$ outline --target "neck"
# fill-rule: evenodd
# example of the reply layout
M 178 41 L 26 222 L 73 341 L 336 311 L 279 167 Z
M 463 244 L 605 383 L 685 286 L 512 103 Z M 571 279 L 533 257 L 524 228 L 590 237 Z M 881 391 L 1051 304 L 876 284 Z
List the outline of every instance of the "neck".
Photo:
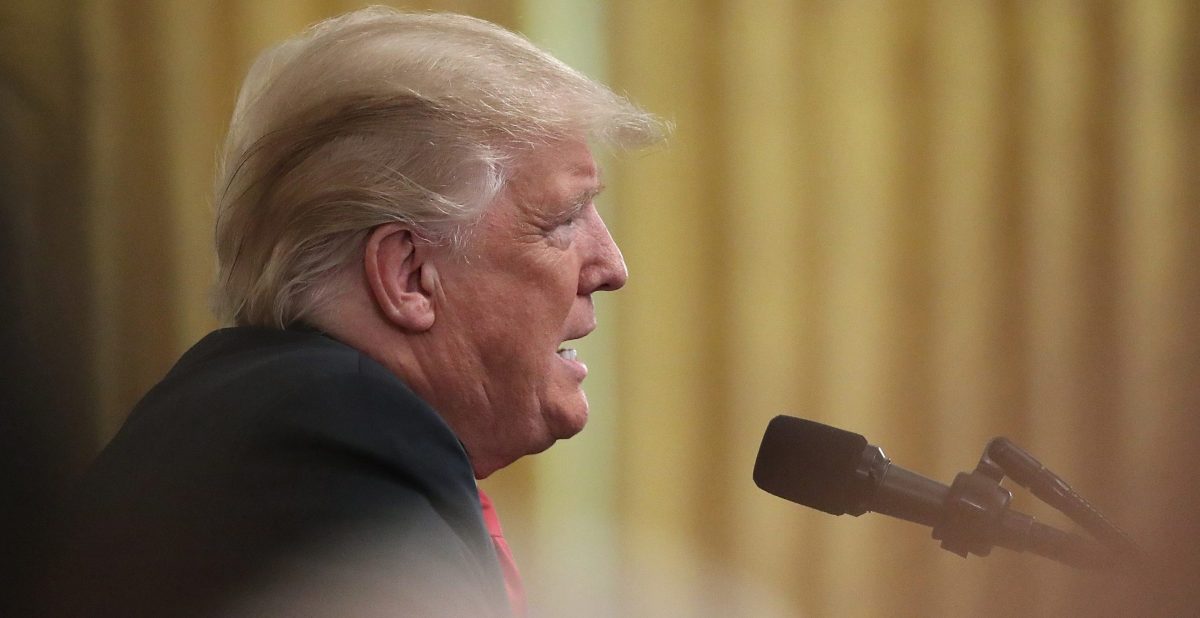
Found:
M 486 391 L 481 384 L 455 384 L 454 376 L 471 374 L 460 365 L 468 361 L 468 355 L 457 353 L 449 346 L 437 341 L 438 329 L 417 333 L 406 332 L 375 315 L 374 306 L 358 307 L 349 303 L 340 303 L 311 321 L 313 327 L 368 356 L 402 380 L 408 387 L 438 413 L 466 448 L 476 479 L 482 479 L 511 462 L 492 455 L 485 446 L 490 438 L 478 429 L 487 427 L 486 419 L 479 418 L 491 409 Z

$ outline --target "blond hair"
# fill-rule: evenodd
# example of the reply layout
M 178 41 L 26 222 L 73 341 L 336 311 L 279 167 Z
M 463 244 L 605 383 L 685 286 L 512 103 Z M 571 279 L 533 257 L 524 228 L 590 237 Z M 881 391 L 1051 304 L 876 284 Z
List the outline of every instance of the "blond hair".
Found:
M 390 222 L 406 222 L 421 238 L 458 247 L 471 225 L 505 186 L 513 160 L 523 149 L 565 138 L 583 138 L 618 147 L 635 147 L 661 141 L 667 128 L 659 120 L 539 49 L 524 38 L 485 21 L 461 15 L 405 13 L 374 6 L 325 21 L 263 53 L 252 66 L 239 95 L 216 180 L 217 316 L 226 323 L 281 327 L 310 318 L 333 297 L 335 275 L 354 260 L 371 228 Z

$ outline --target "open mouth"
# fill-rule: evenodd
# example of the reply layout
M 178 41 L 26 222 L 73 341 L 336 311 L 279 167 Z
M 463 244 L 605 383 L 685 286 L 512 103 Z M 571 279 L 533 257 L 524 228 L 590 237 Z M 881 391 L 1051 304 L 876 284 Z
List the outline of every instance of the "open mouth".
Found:
M 583 362 L 578 359 L 578 353 L 576 349 L 566 345 L 569 340 L 563 342 L 563 346 L 556 350 L 556 354 L 563 362 L 573 376 L 578 380 L 582 381 L 586 376 L 588 372 L 587 366 Z

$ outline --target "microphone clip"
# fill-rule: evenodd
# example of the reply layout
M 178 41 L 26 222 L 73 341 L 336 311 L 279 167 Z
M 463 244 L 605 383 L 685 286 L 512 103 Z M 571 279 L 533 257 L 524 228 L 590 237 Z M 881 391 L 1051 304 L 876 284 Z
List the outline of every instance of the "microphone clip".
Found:
M 977 468 L 973 473 L 959 473 L 951 486 L 947 497 L 942 521 L 933 528 L 932 535 L 935 540 L 940 540 L 942 548 L 964 557 L 970 553 L 980 556 L 989 556 L 992 547 L 1001 542 L 1004 531 L 1006 515 L 1012 514 L 1007 510 L 1014 494 L 999 485 L 999 480 L 984 471 Z
M 969 554 L 987 556 L 995 545 L 1019 551 L 1030 551 L 1080 568 L 1101 568 L 1113 565 L 1116 556 L 1137 557 L 1140 551 L 1131 539 L 1073 491 L 1064 481 L 1007 438 L 997 437 L 989 442 L 973 472 L 958 474 L 948 492 L 941 521 L 934 526 L 933 538 L 941 541 L 941 547 L 963 557 Z M 1014 494 L 1000 485 L 1006 476 L 1021 486 L 1033 490 L 1034 495 L 1068 516 L 1102 542 L 1100 546 L 1076 534 L 1063 532 L 1040 523 L 1033 517 L 1008 509 Z

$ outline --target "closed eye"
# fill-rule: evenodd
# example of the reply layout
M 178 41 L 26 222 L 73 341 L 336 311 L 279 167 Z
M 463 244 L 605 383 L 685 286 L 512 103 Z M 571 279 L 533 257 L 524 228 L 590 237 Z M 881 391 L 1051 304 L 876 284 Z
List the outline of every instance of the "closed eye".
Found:
M 574 196 L 568 202 L 569 206 L 567 210 L 571 218 L 576 218 L 594 203 L 594 199 L 606 188 L 602 183 L 597 185 Z
M 594 198 L 604 189 L 604 185 L 597 185 L 571 197 L 557 216 L 547 220 L 543 231 L 556 242 L 554 243 L 565 247 L 570 244 L 570 233 L 574 228 L 576 223 L 587 216 L 589 210 L 594 208 Z

